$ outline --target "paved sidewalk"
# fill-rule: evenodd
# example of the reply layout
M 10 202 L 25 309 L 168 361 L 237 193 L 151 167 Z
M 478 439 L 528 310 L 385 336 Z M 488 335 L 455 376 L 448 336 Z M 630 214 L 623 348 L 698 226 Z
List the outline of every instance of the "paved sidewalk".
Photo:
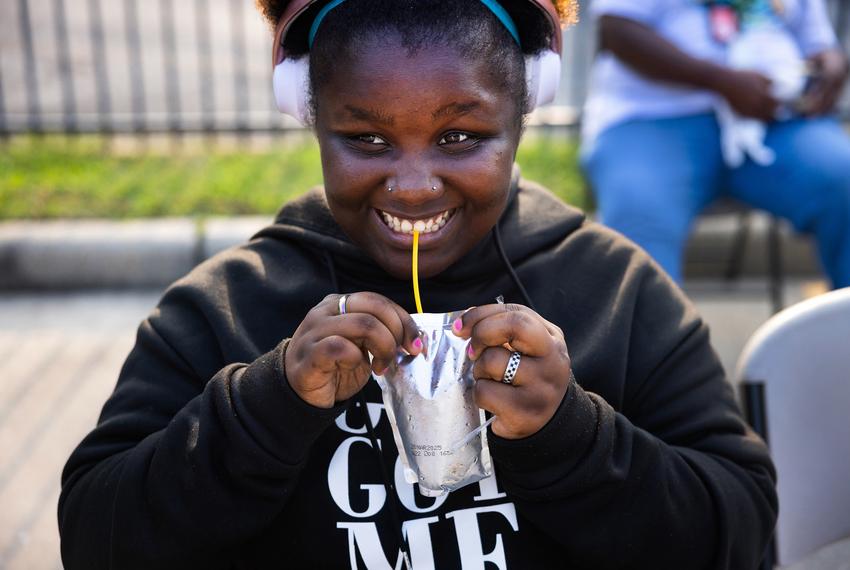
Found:
M 120 292 L 93 291 L 70 294 L 0 294 L 0 473 L 0 568 L 8 570 L 56 570 L 61 568 L 56 518 L 60 471 L 71 450 L 95 423 L 99 410 L 113 386 L 123 360 L 133 344 L 136 326 L 157 302 L 159 290 Z M 745 340 L 770 314 L 764 281 L 745 282 L 730 290 L 714 281 L 689 283 L 687 287 L 711 326 L 713 341 L 730 373 Z M 798 300 L 812 288 L 806 283 L 796 281 L 787 288 L 788 301 Z
M 53 294 L 44 296 L 4 294 L 0 298 L 0 460 L 0 567 L 9 570 L 54 570 L 61 567 L 56 517 L 60 471 L 71 450 L 95 423 L 101 406 L 112 389 L 122 362 L 133 343 L 134 329 L 156 300 L 157 293 L 137 293 Z

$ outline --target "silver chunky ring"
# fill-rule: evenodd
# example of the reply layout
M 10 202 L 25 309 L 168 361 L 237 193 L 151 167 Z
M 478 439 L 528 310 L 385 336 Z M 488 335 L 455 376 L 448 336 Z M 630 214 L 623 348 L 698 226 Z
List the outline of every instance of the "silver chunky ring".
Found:
M 513 351 L 508 361 L 507 366 L 502 381 L 502 382 L 511 386 L 519 367 L 522 355 L 519 351 Z
M 345 294 L 340 296 L 338 300 L 338 307 L 339 315 L 343 315 L 347 313 L 347 302 L 349 295 Z

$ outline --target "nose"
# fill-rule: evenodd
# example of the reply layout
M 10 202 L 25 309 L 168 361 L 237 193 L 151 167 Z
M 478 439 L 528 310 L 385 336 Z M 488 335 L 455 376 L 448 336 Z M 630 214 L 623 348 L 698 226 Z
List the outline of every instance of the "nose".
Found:
M 394 194 L 394 198 L 406 201 L 411 204 L 419 204 L 429 201 L 442 194 L 443 186 L 441 179 L 427 159 L 423 157 L 402 157 L 397 161 L 395 172 L 387 178 L 387 188 Z

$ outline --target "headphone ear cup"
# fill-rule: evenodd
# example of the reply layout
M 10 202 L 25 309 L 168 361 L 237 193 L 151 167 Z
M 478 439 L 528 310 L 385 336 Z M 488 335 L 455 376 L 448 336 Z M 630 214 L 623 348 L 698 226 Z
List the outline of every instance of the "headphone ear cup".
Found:
M 280 64 L 275 66 L 273 74 L 273 89 L 276 105 L 279 111 L 293 117 L 303 126 L 307 126 L 309 119 L 309 56 L 303 56 L 296 59 L 285 58 Z
M 561 57 L 555 52 L 547 49 L 533 56 L 527 56 L 525 60 L 526 78 L 528 94 L 528 112 L 538 107 L 554 101 L 560 81 L 561 69 Z

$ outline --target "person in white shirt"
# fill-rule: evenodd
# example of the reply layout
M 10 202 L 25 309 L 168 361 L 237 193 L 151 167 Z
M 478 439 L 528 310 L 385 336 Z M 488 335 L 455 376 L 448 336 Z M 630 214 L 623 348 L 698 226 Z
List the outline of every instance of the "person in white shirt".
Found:
M 594 0 L 590 8 L 599 25 L 600 51 L 594 63 L 582 134 L 582 167 L 596 197 L 601 221 L 631 238 L 649 252 L 677 282 L 682 280 L 682 253 L 695 216 L 718 197 L 725 194 L 789 220 L 797 230 L 815 235 L 823 267 L 835 288 L 850 286 L 850 139 L 832 114 L 848 75 L 848 62 L 832 30 L 823 0 Z

